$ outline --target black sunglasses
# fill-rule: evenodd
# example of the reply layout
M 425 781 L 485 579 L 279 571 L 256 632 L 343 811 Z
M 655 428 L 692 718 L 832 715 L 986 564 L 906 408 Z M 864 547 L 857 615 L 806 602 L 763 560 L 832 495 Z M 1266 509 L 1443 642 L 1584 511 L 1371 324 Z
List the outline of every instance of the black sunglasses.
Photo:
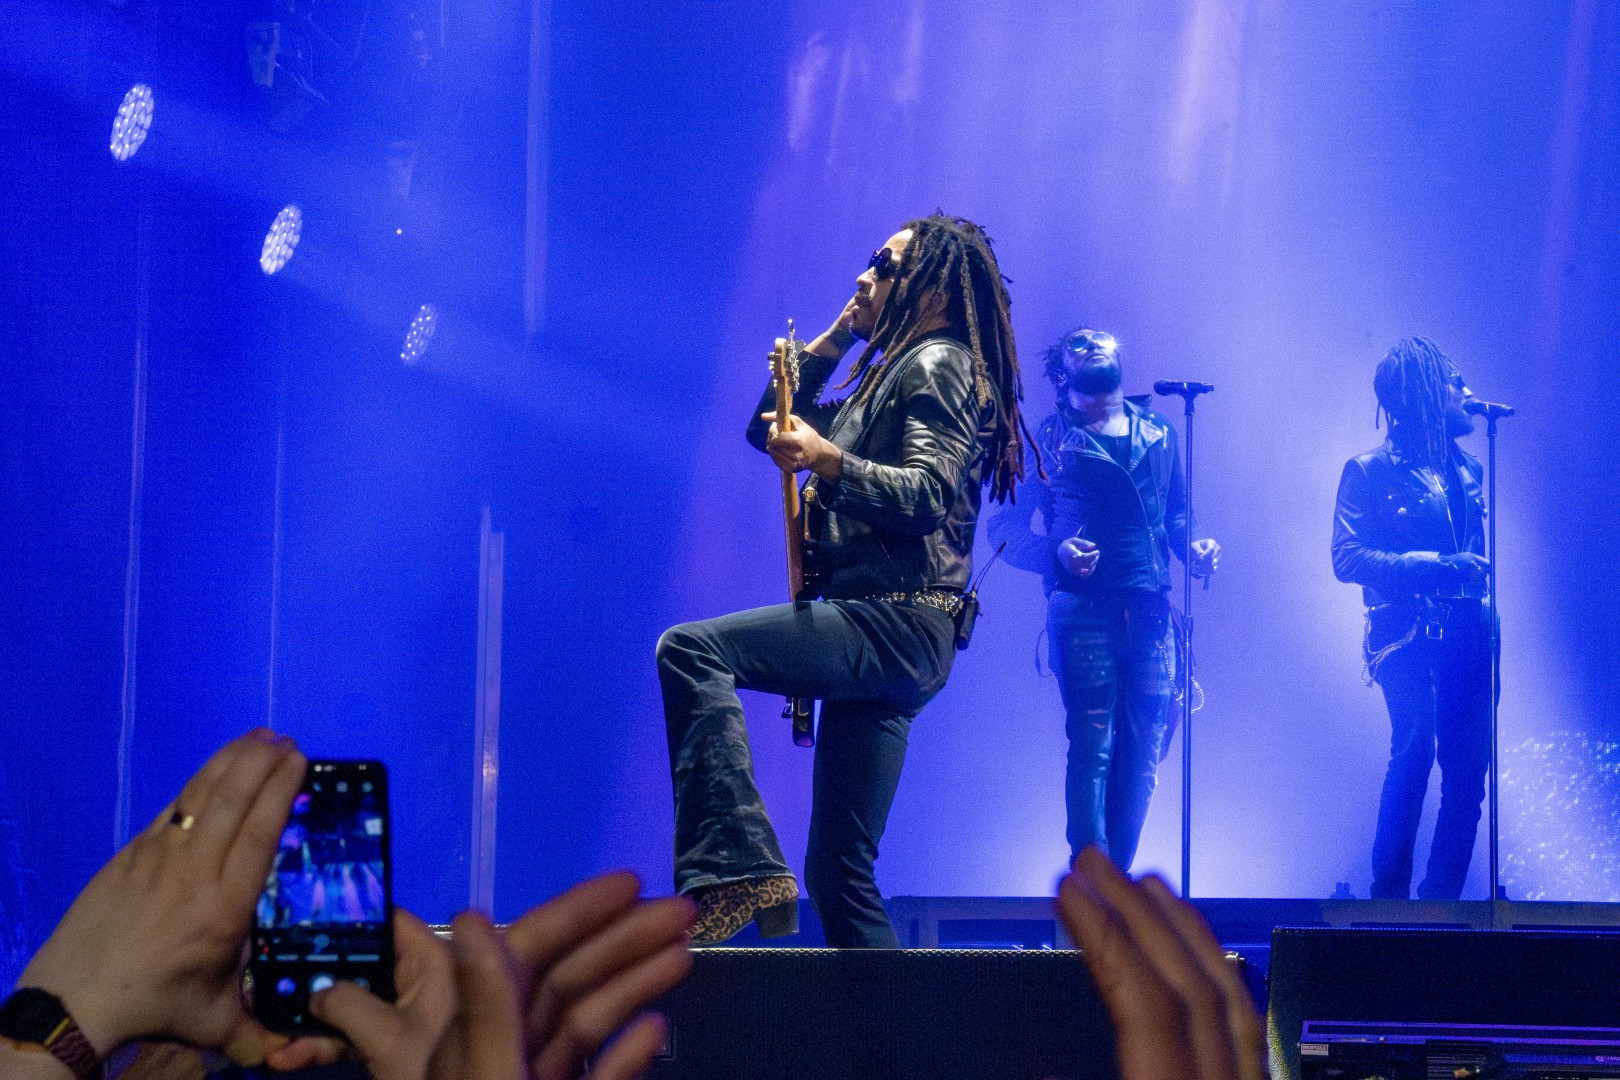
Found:
M 871 270 L 876 281 L 884 281 L 894 276 L 898 268 L 898 263 L 894 261 L 891 249 L 885 247 L 875 251 L 869 263 L 867 269 Z

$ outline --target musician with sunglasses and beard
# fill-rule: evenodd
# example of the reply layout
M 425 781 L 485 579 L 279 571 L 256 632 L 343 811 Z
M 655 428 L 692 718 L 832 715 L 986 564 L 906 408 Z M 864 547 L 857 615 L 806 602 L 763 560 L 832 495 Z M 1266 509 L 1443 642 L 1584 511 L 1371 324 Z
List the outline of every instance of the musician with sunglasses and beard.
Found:
M 1167 736 L 1174 679 L 1174 637 L 1169 599 L 1171 550 L 1182 555 L 1190 526 L 1177 434 L 1165 417 L 1150 408 L 1150 396 L 1125 397 L 1117 341 L 1110 334 L 1079 328 L 1047 351 L 1046 373 L 1056 391 L 1056 411 L 1041 424 L 1036 442 L 1049 476 L 1026 481 L 1015 504 L 997 513 L 988 523 L 989 535 L 1012 565 L 1042 575 L 1046 592 L 1050 666 L 1059 683 L 1069 744 L 1066 774 L 1067 836 L 1073 856 L 1096 843 L 1123 870 L 1131 868 L 1147 813 Z M 1194 575 L 1214 574 L 1221 550 L 1213 539 L 1196 538 L 1192 547 Z M 1034 528 L 1037 512 L 1045 528 Z
M 700 905 L 693 944 L 723 942 L 753 920 L 767 937 L 796 931 L 798 890 L 754 782 L 739 688 L 822 702 L 805 870 L 805 883 L 831 947 L 899 947 L 875 881 L 874 864 L 901 771 L 911 722 L 946 682 L 955 655 L 983 487 L 1002 501 L 1022 474 L 1024 431 L 1018 410 L 1022 391 L 1005 285 L 987 235 L 973 222 L 938 214 L 909 222 L 877 250 L 840 317 L 801 356 L 790 427 L 775 424 L 773 387 L 767 386 L 746 435 L 782 469 L 810 473 L 804 492 L 816 601 L 770 606 L 677 626 L 663 634 L 657 652 L 675 797 L 675 887 Z M 858 340 L 867 343 L 842 385 L 848 398 L 824 404 L 819 400 L 835 368 Z

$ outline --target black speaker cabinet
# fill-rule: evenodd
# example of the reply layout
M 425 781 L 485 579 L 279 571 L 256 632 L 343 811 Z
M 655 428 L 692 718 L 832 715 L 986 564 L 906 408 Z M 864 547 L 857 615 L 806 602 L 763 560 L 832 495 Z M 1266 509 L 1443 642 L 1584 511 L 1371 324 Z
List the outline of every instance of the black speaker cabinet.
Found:
M 1114 1080 L 1113 1031 L 1078 952 L 1039 950 L 841 950 L 759 948 L 698 950 L 692 976 L 657 1006 L 671 1021 L 670 1041 L 649 1075 L 657 1080 L 1045 1080 Z
M 1620 1028 L 1620 933 L 1584 931 L 1489 931 L 1407 928 L 1276 928 L 1272 938 L 1268 1024 L 1273 1078 L 1300 1078 L 1299 1041 L 1305 1022 L 1350 1022 L 1370 1029 L 1379 1025 L 1508 1025 L 1579 1028 Z

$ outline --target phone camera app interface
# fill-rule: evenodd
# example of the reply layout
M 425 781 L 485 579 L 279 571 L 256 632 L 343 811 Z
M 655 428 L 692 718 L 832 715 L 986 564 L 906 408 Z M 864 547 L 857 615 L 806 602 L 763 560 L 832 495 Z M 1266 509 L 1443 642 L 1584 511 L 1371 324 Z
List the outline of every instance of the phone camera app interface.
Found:
M 374 923 L 379 930 L 387 917 L 383 862 L 384 817 L 373 781 L 329 778 L 316 779 L 295 798 L 265 891 L 260 898 L 258 920 L 260 927 L 284 929 L 307 927 L 349 927 Z
M 368 777 L 363 769 L 317 762 L 294 802 L 257 909 L 255 998 L 271 997 L 264 1005 L 300 1027 L 309 996 L 331 986 L 338 979 L 351 981 L 387 994 L 391 981 L 384 965 L 388 907 L 386 859 L 386 800 L 381 776 Z

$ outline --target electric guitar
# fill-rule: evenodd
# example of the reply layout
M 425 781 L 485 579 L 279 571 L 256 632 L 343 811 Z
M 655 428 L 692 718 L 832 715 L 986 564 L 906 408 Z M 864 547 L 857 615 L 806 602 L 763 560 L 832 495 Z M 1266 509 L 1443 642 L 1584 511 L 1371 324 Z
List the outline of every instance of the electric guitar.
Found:
M 789 597 L 796 606 L 808 603 L 804 560 L 807 524 L 795 473 L 783 469 L 781 479 L 787 559 Z M 776 424 L 779 431 L 791 431 L 795 422 L 792 412 L 792 397 L 798 387 L 799 361 L 802 344 L 796 337 L 793 323 L 790 318 L 787 339 L 779 339 L 772 353 L 772 376 L 776 400 Z M 797 745 L 809 747 L 815 743 L 814 699 L 794 697 L 787 700 L 782 716 L 791 720 L 793 740 Z

